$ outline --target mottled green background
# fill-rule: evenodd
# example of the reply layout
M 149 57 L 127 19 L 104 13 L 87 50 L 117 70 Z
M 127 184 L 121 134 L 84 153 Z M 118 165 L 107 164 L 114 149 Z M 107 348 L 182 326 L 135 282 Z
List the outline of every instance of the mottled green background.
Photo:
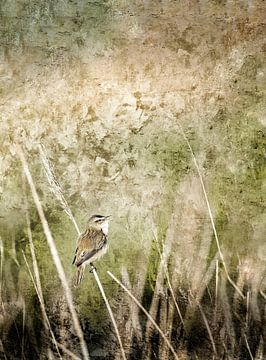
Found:
M 0 166 L 0 232 L 4 250 L 1 292 L 2 302 L 15 302 L 25 298 L 28 329 L 41 329 L 38 302 L 22 256 L 22 249 L 30 259 L 25 219 L 25 190 L 30 206 L 31 224 L 44 294 L 55 329 L 60 329 L 57 316 L 63 296 L 60 285 L 30 192 L 23 189 L 22 169 L 14 144 L 23 144 L 44 209 L 70 284 L 75 271 L 71 265 L 76 239 L 75 229 L 49 188 L 39 156 L 38 145 L 43 143 L 67 200 L 80 226 L 84 228 L 87 217 L 94 213 L 113 214 L 110 230 L 110 251 L 98 264 L 97 268 L 122 331 L 128 307 L 124 295 L 106 274 L 108 269 L 121 278 L 121 269 L 127 269 L 133 289 L 149 309 L 155 287 L 160 259 L 154 240 L 155 232 L 162 250 L 164 242 L 171 243 L 171 254 L 168 260 L 170 274 L 177 287 L 182 285 L 185 289 L 201 287 L 197 275 L 203 273 L 218 252 L 197 171 L 187 144 L 179 129 L 181 125 L 192 147 L 205 183 L 223 253 L 229 270 L 239 287 L 244 286 L 241 279 L 246 277 L 255 297 L 266 288 L 265 277 L 266 246 L 265 241 L 265 96 L 266 82 L 265 1 L 21 1 L 0 2 L 0 111 L 1 121 L 0 144 L 1 149 Z M 94 280 L 88 272 L 81 288 L 73 292 L 90 351 L 109 359 L 115 356 L 110 347 L 115 338 L 109 318 Z M 13 353 L 8 339 L 13 333 L 3 319 L 2 336 L 7 355 Z M 75 342 L 69 334 L 60 334 L 62 341 Z M 45 359 L 45 345 L 40 345 L 36 336 L 37 347 Z M 196 340 L 194 346 L 204 351 L 205 343 L 199 345 Z M 22 358 L 18 349 L 13 355 L 13 359 Z M 185 360 L 190 357 L 183 348 Z M 124 333 L 125 344 L 129 333 Z M 68 322 L 65 329 L 72 328 Z M 104 337 L 110 335 L 110 341 Z

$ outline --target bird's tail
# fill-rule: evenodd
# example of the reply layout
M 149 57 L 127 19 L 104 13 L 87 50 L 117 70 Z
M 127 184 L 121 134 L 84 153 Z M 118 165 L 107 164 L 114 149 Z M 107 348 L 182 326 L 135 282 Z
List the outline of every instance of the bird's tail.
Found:
M 75 282 L 75 285 L 76 287 L 79 286 L 83 278 L 84 274 L 85 267 L 84 265 L 80 265 L 77 270 Z

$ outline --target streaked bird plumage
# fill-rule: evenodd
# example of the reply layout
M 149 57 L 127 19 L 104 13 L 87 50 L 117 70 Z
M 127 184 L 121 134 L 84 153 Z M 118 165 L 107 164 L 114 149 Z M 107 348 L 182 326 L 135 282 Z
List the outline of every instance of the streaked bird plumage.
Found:
M 77 246 L 73 262 L 74 265 L 77 266 L 77 272 L 75 284 L 77 286 L 79 285 L 83 277 L 86 265 L 91 264 L 97 260 L 105 254 L 108 248 L 108 224 L 110 216 L 94 215 L 89 218 L 86 229 L 79 237 L 77 242 Z

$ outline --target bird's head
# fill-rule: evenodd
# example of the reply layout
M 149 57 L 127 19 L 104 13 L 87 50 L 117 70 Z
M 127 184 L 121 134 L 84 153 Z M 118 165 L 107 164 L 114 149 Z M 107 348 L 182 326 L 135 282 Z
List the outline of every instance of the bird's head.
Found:
M 108 232 L 108 228 L 110 217 L 111 217 L 110 215 L 106 216 L 98 215 L 94 215 L 90 217 L 88 221 L 88 227 L 92 227 L 98 230 L 102 230 L 103 231 L 106 236 Z

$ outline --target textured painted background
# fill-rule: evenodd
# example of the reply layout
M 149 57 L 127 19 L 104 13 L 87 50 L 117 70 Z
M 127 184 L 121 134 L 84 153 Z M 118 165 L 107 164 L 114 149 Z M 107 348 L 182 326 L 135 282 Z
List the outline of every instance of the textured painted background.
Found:
M 35 182 L 70 283 L 74 273 L 71 263 L 76 241 L 75 230 L 51 192 L 43 171 L 37 145 L 43 144 L 67 199 L 81 227 L 85 226 L 86 218 L 93 213 L 113 214 L 110 232 L 110 251 L 97 267 L 122 330 L 126 323 L 127 304 L 122 293 L 106 274 L 108 268 L 120 277 L 126 269 L 135 292 L 147 307 L 151 306 L 153 294 L 157 294 L 159 258 L 154 241 L 154 233 L 161 246 L 168 244 L 172 249 L 167 265 L 176 288 L 192 289 L 197 294 L 201 284 L 201 276 L 217 252 L 199 179 L 188 147 L 180 131 L 181 125 L 193 149 L 205 182 L 219 237 L 228 268 L 239 287 L 244 289 L 248 281 L 253 307 L 260 314 L 256 329 L 261 329 L 266 316 L 261 311 L 266 286 L 264 277 L 266 256 L 265 233 L 265 96 L 266 82 L 265 1 L 56 1 L 6 1 L 0 3 L 0 111 L 1 121 L 0 144 L 1 148 L 0 167 L 0 233 L 3 244 L 1 296 L 4 303 L 12 301 L 21 309 L 20 299 L 26 300 L 28 334 L 25 349 L 39 348 L 35 355 L 46 357 L 46 348 L 31 333 L 41 331 L 37 300 L 22 257 L 22 250 L 30 257 L 26 232 L 22 172 L 14 143 L 23 144 Z M 110 350 L 115 339 L 109 319 L 93 279 L 88 272 L 81 289 L 73 291 L 92 357 L 113 359 L 120 351 Z M 68 331 L 71 325 L 65 309 L 66 326 L 60 325 L 62 294 L 57 277 L 35 208 L 29 195 L 32 228 L 45 296 L 53 323 L 60 339 L 78 349 Z M 178 350 L 188 359 L 193 348 L 203 360 L 206 351 L 212 352 L 207 335 L 193 331 L 193 340 Z M 10 358 L 23 358 L 19 349 L 14 352 L 10 340 L 20 338 L 3 315 L 2 327 L 3 349 Z M 258 330 L 257 338 L 250 341 L 254 357 L 260 349 L 263 330 Z M 245 343 L 235 356 L 240 359 L 250 358 Z M 250 326 L 242 323 L 237 325 L 229 321 L 227 328 Z M 223 347 L 217 339 L 217 351 L 222 355 Z M 123 340 L 126 344 L 130 333 L 128 329 Z M 167 357 L 158 351 L 154 358 Z M 232 331 L 231 337 L 237 339 L 237 330 Z M 133 355 L 139 358 L 138 349 L 134 349 Z M 155 315 L 159 320 L 161 307 Z M 110 334 L 110 341 L 102 334 Z

